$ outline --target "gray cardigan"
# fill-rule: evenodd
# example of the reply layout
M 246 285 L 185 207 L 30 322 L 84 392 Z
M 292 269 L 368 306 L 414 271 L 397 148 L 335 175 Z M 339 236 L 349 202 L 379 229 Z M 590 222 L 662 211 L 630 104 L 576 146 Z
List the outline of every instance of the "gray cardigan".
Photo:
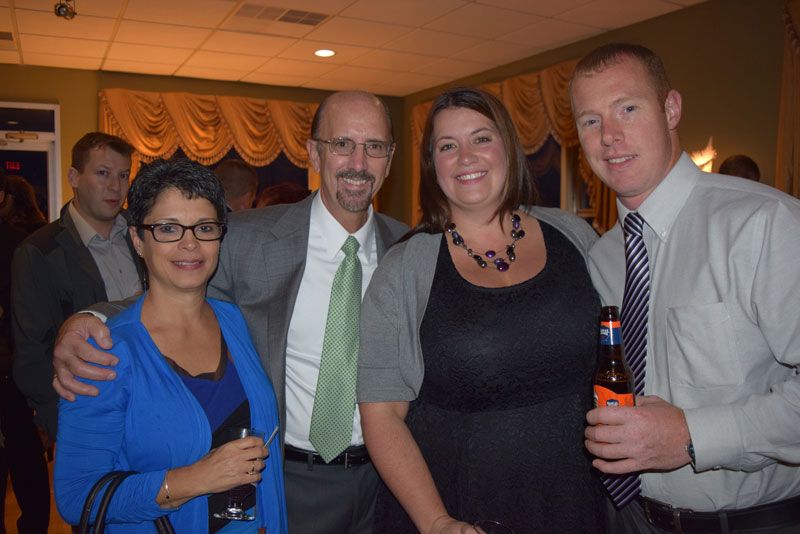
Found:
M 424 364 L 419 336 L 419 328 L 425 313 L 436 267 L 442 233 L 426 234 L 420 233 L 392 248 L 380 263 L 372 278 L 362 304 L 360 350 L 358 366 L 357 402 L 413 401 L 417 396 L 424 378 Z M 576 216 L 555 208 L 530 207 L 523 210 L 535 218 L 556 228 L 572 242 L 585 258 L 598 236 L 585 221 Z

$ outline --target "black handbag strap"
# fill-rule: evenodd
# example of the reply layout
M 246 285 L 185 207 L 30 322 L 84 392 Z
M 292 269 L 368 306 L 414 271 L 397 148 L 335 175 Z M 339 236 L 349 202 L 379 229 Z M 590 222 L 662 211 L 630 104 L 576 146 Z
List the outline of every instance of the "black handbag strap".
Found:
M 119 485 L 129 476 L 136 472 L 128 471 L 119 471 L 114 478 L 110 480 L 99 504 L 97 513 L 95 519 L 94 534 L 103 534 L 105 526 L 105 520 L 110 502 Z
M 168 517 L 166 515 L 158 518 L 155 522 L 156 527 L 158 534 L 175 534 L 175 531 Z
M 113 471 L 106 474 L 97 481 L 91 489 L 85 500 L 84 506 L 82 511 L 78 528 L 78 534 L 89 534 L 89 522 L 91 511 L 97 496 L 109 481 L 115 478 L 119 475 L 120 471 Z
M 98 506 L 98 510 L 95 518 L 93 534 L 103 534 L 105 526 L 105 518 L 112 498 L 116 490 L 123 481 L 129 476 L 137 473 L 133 471 L 112 471 L 99 479 L 92 488 L 87 496 L 82 512 L 78 529 L 78 534 L 90 534 L 90 529 L 89 522 L 91 511 L 98 494 L 105 488 L 105 490 Z M 158 534 L 176 534 L 168 517 L 165 515 L 153 520 Z

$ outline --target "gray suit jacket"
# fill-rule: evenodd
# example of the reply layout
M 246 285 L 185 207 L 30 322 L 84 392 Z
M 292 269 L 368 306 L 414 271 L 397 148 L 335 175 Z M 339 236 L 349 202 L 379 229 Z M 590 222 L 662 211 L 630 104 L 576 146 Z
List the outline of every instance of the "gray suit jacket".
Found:
M 306 262 L 312 196 L 298 203 L 248 210 L 231 214 L 227 232 L 221 248 L 219 266 L 209 286 L 208 295 L 212 297 L 233 302 L 239 306 L 247 322 L 250 333 L 263 365 L 273 384 L 279 405 L 282 428 L 285 428 L 285 374 L 287 337 L 290 322 Z M 409 229 L 406 225 L 386 216 L 375 213 L 377 251 L 379 258 Z

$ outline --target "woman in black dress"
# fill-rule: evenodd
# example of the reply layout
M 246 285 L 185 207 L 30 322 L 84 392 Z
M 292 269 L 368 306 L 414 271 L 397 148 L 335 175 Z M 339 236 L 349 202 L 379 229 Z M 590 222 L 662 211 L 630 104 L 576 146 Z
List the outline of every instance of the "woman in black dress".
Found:
M 424 218 L 411 237 L 392 249 L 377 270 L 363 302 L 358 397 L 366 443 L 372 459 L 388 488 L 378 499 L 375 532 L 475 533 L 472 521 L 497 520 L 518 533 L 539 532 L 595 532 L 602 529 L 601 493 L 583 446 L 584 417 L 591 404 L 591 383 L 596 351 L 596 320 L 600 304 L 586 269 L 585 254 L 597 236 L 585 222 L 558 209 L 532 208 L 534 189 L 524 155 L 508 113 L 496 97 L 476 89 L 462 88 L 446 92 L 433 103 L 422 140 L 421 204 Z

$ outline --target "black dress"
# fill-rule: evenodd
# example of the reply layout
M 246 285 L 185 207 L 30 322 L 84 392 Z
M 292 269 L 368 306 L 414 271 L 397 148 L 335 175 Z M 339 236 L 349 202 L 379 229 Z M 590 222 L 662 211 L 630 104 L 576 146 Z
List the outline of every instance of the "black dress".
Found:
M 467 282 L 456 271 L 443 236 L 429 301 L 420 331 L 426 371 L 418 398 L 411 403 L 406 421 L 424 456 L 449 515 L 464 521 L 493 518 L 520 534 L 537 532 L 574 533 L 602 531 L 601 487 L 582 443 L 586 412 L 591 406 L 591 379 L 595 365 L 599 303 L 582 256 L 569 240 L 553 227 L 540 222 L 547 251 L 546 267 L 532 279 L 507 288 L 483 288 Z M 416 532 L 413 523 L 388 490 L 384 489 L 378 498 L 375 533 Z

